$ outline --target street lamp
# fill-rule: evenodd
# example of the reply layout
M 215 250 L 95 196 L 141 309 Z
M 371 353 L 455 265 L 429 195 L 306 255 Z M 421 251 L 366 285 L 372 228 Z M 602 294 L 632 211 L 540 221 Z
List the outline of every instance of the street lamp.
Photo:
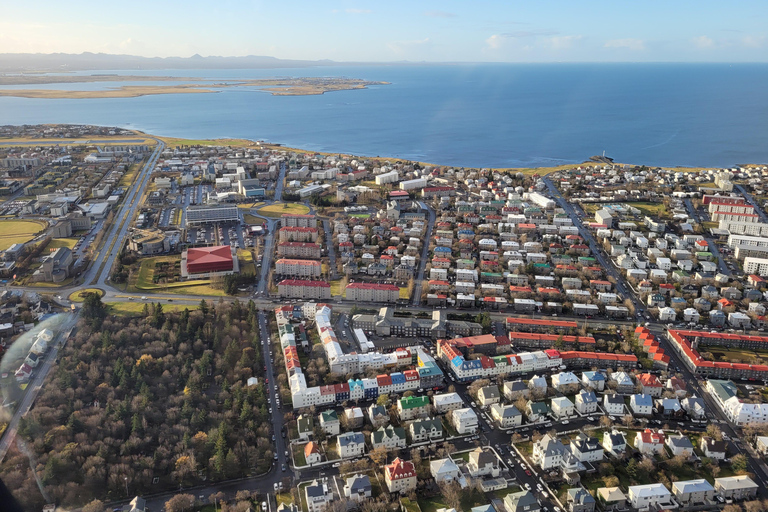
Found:
M 126 491 L 126 495 L 127 497 L 129 496 L 128 485 L 128 476 L 124 477 Z

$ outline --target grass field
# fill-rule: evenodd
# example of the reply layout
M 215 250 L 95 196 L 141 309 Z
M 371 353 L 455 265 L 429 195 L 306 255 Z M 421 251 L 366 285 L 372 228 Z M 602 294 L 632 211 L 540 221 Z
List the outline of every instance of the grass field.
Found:
M 54 249 L 64 247 L 71 249 L 73 249 L 75 245 L 79 239 L 77 238 L 59 238 L 55 239 L 52 239 L 50 243 L 48 244 L 47 249 Z
M 399 290 L 399 298 L 402 299 L 410 299 L 410 295 L 408 292 L 408 288 L 406 287 L 400 287 Z
M 331 289 L 331 295 L 334 296 L 344 296 L 345 290 L 342 289 L 342 280 L 340 279 L 338 280 L 330 281 Z
M 265 217 L 278 218 L 284 214 L 306 214 L 309 212 L 309 208 L 303 204 L 295 203 L 276 203 L 263 207 L 257 211 Z
M 114 314 L 124 316 L 140 316 L 143 312 L 144 304 L 148 304 L 150 301 L 139 301 L 135 302 L 106 302 L 110 314 Z M 195 308 L 188 305 L 174 304 L 167 304 L 163 303 L 162 306 L 164 312 L 182 311 L 187 308 L 193 309 Z
M 237 249 L 237 256 L 239 261 L 240 267 L 240 273 L 244 275 L 256 275 L 256 269 L 252 254 L 249 250 L 245 249 Z
M 166 143 L 169 147 L 198 145 L 203 146 L 221 146 L 244 147 L 248 147 L 256 145 L 256 143 L 252 141 L 243 139 L 187 139 L 164 137 L 157 137 L 161 140 Z
M 713 346 L 708 346 L 704 347 L 699 347 L 699 352 L 708 352 L 712 354 L 716 361 L 720 361 L 723 356 L 729 361 L 736 359 L 753 364 L 764 364 L 768 359 L 768 351 L 751 350 L 747 349 L 741 349 L 733 347 Z
M 365 214 L 360 213 L 356 214 L 350 214 L 350 217 L 357 218 L 368 218 L 372 215 L 370 214 Z
M 667 214 L 667 211 L 665 207 L 662 203 L 640 202 L 628 202 L 624 204 L 634 207 L 640 210 L 643 215 L 656 216 L 663 216 Z
M 121 178 L 118 184 L 121 187 L 126 187 L 130 186 L 138 172 L 142 163 L 135 163 L 130 165 L 128 170 Z
M 712 221 L 702 222 L 702 228 L 707 230 L 711 229 L 715 229 L 719 227 L 719 223 L 717 222 Z
M 243 214 L 244 223 L 251 225 L 260 225 L 266 221 L 263 219 L 247 213 Z
M 192 295 L 227 296 L 224 291 L 212 287 L 209 280 L 194 280 L 178 282 L 166 284 L 155 284 L 153 280 L 155 268 L 155 263 L 165 261 L 174 262 L 180 259 L 178 256 L 161 256 L 142 260 L 138 274 L 134 283 L 130 284 L 125 291 L 137 292 L 148 291 L 160 291 L 173 294 Z
M 4 250 L 16 243 L 25 243 L 31 240 L 39 232 L 47 226 L 44 222 L 31 220 L 2 220 L 0 223 L 0 250 Z
M 95 293 L 102 297 L 103 297 L 104 293 L 102 290 L 94 288 L 88 288 L 74 292 L 68 297 L 70 301 L 79 303 L 84 302 L 86 294 L 91 293 Z

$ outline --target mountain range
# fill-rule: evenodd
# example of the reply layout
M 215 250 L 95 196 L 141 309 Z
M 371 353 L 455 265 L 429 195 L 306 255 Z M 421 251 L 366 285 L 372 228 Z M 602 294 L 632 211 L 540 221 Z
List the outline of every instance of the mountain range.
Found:
M 291 60 L 272 57 L 251 55 L 239 57 L 231 57 L 213 56 L 203 57 L 197 54 L 190 57 L 146 57 L 127 55 L 84 52 L 79 54 L 54 53 L 50 54 L 34 53 L 0 53 L 0 73 L 33 72 L 48 72 L 104 70 L 171 69 L 267 69 L 324 66 L 338 65 L 339 63 L 328 60 Z M 345 62 L 344 65 L 357 64 Z

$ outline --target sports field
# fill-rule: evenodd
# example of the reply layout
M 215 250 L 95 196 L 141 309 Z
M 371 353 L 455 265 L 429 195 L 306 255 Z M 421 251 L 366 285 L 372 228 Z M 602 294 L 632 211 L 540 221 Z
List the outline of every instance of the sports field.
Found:
M 25 243 L 33 239 L 35 235 L 46 227 L 45 223 L 41 221 L 29 220 L 2 220 L 0 223 L 0 250 L 6 249 L 15 243 Z

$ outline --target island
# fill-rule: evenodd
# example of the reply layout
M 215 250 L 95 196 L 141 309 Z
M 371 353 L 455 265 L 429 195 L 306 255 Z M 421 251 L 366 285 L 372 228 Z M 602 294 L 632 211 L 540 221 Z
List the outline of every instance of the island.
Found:
M 108 98 L 130 98 L 142 96 L 164 94 L 215 93 L 228 88 L 251 88 L 270 93 L 274 96 L 318 95 L 333 91 L 364 89 L 372 85 L 388 85 L 388 82 L 375 82 L 355 78 L 333 77 L 298 77 L 218 81 L 200 78 L 162 77 L 154 77 L 127 75 L 100 75 L 81 76 L 37 75 L 16 75 L 0 77 L 0 86 L 15 85 L 34 85 L 63 83 L 126 82 L 175 82 L 171 84 L 135 85 L 121 85 L 98 90 L 75 90 L 53 89 L 0 89 L 0 96 L 20 97 L 42 99 L 85 99 Z

